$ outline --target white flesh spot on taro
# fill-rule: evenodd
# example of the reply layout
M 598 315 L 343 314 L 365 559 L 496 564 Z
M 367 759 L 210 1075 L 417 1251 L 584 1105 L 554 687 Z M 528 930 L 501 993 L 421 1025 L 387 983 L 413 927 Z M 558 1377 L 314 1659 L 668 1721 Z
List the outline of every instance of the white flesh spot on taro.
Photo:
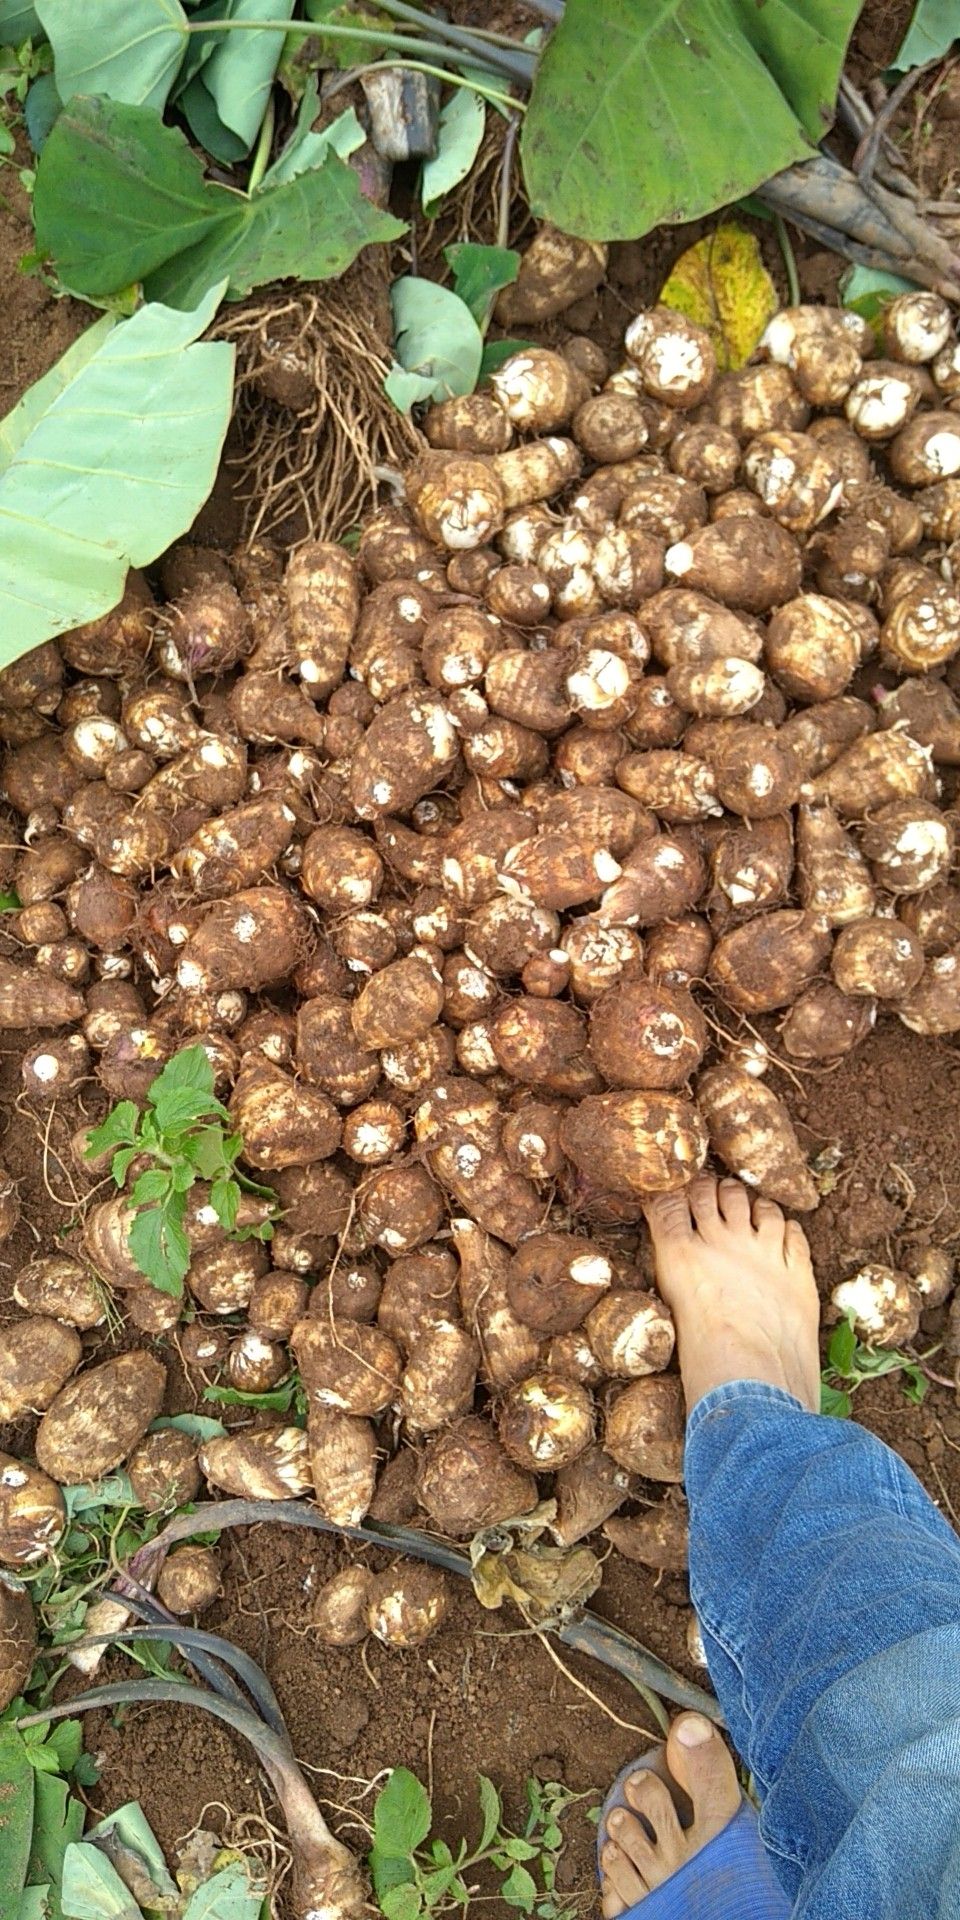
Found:
M 32 1070 L 35 1078 L 43 1084 L 50 1084 L 60 1075 L 60 1064 L 53 1054 L 41 1054 L 34 1059 Z
M 942 477 L 955 474 L 960 466 L 960 434 L 944 430 L 933 434 L 925 443 L 922 455 L 933 472 Z
M 233 926 L 232 931 L 234 936 L 240 944 L 250 944 L 256 937 L 260 929 L 259 923 L 254 913 L 244 912 L 238 917 Z
M 569 1265 L 569 1277 L 575 1284 L 590 1287 L 602 1287 L 608 1285 L 612 1278 L 612 1270 L 609 1262 L 605 1257 L 598 1255 L 582 1255 L 576 1257 Z
M 229 756 L 222 742 L 213 739 L 204 742 L 199 751 L 199 757 L 205 765 L 218 770 L 225 769 L 229 763 Z
M 644 370 L 661 388 L 669 392 L 684 392 L 703 379 L 705 370 L 702 350 L 698 342 L 679 332 L 670 331 L 655 335 L 647 345 L 643 354 Z

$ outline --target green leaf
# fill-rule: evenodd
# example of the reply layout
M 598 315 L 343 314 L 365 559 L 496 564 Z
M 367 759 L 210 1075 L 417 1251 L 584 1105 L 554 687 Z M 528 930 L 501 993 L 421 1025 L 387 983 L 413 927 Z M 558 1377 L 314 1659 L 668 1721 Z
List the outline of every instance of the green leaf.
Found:
M 537 1886 L 532 1876 L 524 1866 L 516 1864 L 503 1882 L 500 1890 L 501 1898 L 509 1905 L 514 1906 L 527 1913 L 531 1912 L 537 1898 Z
M 183 1911 L 183 1920 L 257 1920 L 263 1901 L 263 1889 L 252 1886 L 249 1874 L 243 1865 L 235 1862 L 216 1873 L 193 1892 Z
M 132 1198 L 137 1207 L 164 1200 L 171 1190 L 171 1179 L 169 1169 L 148 1169 L 139 1175 L 132 1190 Z
M 221 1224 L 228 1233 L 232 1233 L 236 1225 L 240 1199 L 240 1189 L 233 1179 L 216 1179 L 212 1184 L 210 1198 L 210 1202 L 217 1214 Z
M 454 292 L 467 306 L 482 329 L 488 321 L 495 294 L 517 279 L 521 255 L 512 249 L 468 243 L 457 243 L 444 248 L 444 257 L 454 274 Z
M 324 36 L 321 31 L 316 37 L 310 58 L 320 67 L 333 66 L 346 69 L 374 61 L 381 49 L 368 39 L 351 40 Z M 345 4 L 343 0 L 305 0 L 304 11 L 306 18 L 321 25 L 325 23 L 338 26 L 388 27 L 391 23 L 374 9 L 352 4 Z
M 904 39 L 892 63 L 892 72 L 902 74 L 946 54 L 960 34 L 960 20 L 956 0 L 918 0 Z
M 484 343 L 479 378 L 479 382 L 484 381 L 516 352 L 527 350 L 536 343 L 514 338 L 508 338 Z
M 69 1920 L 143 1920 L 140 1909 L 112 1864 L 99 1848 L 87 1841 L 78 1841 L 67 1846 L 64 1858 L 61 1895 L 63 1911 Z
M 662 0 L 655 8 L 646 0 L 566 0 L 562 18 L 550 36 L 537 71 L 520 141 L 530 208 L 572 234 L 608 241 L 639 237 L 658 224 L 687 222 L 738 199 L 784 168 L 808 156 L 830 124 L 846 43 L 861 7 L 858 0 L 764 0 Z
M 527 1840 L 518 1836 L 509 1836 L 504 1842 L 503 1850 L 509 1859 L 516 1861 L 527 1861 L 537 1857 L 539 1848 Z
M 882 315 L 889 302 L 900 293 L 915 290 L 917 284 L 896 274 L 856 265 L 845 272 L 840 281 L 841 304 L 856 312 L 869 322 L 880 341 Z
M 140 1149 L 136 1144 L 122 1149 L 113 1155 L 111 1166 L 111 1173 L 115 1183 L 118 1187 L 122 1187 L 130 1167 L 138 1156 Z
M 482 336 L 473 315 L 457 295 L 427 279 L 407 275 L 395 282 L 390 292 L 395 334 L 395 351 L 400 367 L 429 387 L 415 397 L 442 399 L 473 391 L 479 375 L 483 349 Z M 397 387 L 390 374 L 385 387 L 395 404 L 400 404 Z
M 30 85 L 24 104 L 23 118 L 33 153 L 40 153 L 55 121 L 62 109 L 62 102 L 52 73 L 42 73 Z
M 36 8 L 30 4 L 22 4 L 22 0 L 0 0 L 0 45 L 18 47 L 26 40 L 40 38 L 42 32 Z
M 29 1760 L 23 1737 L 10 1721 L 0 1722 L 0 1863 L 0 1886 L 8 1898 L 20 1893 L 25 1883 L 30 1854 L 33 1825 L 36 1776 Z
M 502 1807 L 499 1793 L 489 1778 L 481 1774 L 478 1778 L 478 1789 L 482 1820 L 482 1829 L 477 1851 L 484 1852 L 490 1845 L 499 1828 L 502 1815 Z
M 118 1473 L 106 1476 L 95 1482 L 62 1487 L 62 1491 L 68 1519 L 73 1520 L 80 1516 L 97 1512 L 104 1509 L 129 1507 L 136 1504 L 130 1481 L 124 1473 Z
M 215 289 L 194 313 L 177 313 L 149 304 L 124 323 L 100 322 L 88 331 L 98 336 L 94 353 L 78 368 L 70 352 L 72 378 L 44 376 L 0 427 L 0 666 L 53 636 L 108 611 L 121 598 L 127 567 L 148 564 L 191 524 L 213 484 L 231 409 L 233 349 L 225 343 L 191 344 L 209 324 L 219 299 Z
M 442 199 L 456 188 L 469 174 L 483 140 L 486 112 L 483 99 L 468 87 L 456 86 L 440 113 L 435 154 L 423 163 L 421 177 L 421 195 L 424 212 L 430 217 Z
M 319 167 L 251 197 L 203 179 L 202 166 L 182 135 L 147 110 L 101 99 L 77 99 L 61 114 L 40 156 L 33 206 L 39 248 L 54 258 L 61 280 L 73 293 L 101 297 L 142 279 L 149 297 L 177 307 L 191 306 L 213 283 L 228 279 L 228 297 L 238 298 L 265 281 L 291 276 L 313 280 L 339 275 L 368 242 L 397 239 L 405 227 L 364 198 L 355 174 L 330 150 Z
M 221 1422 L 212 1418 L 192 1413 L 183 1413 L 172 1416 L 161 1416 L 151 1423 L 150 1432 L 172 1429 L 183 1432 L 201 1444 L 226 1433 L 226 1429 Z
M 162 1849 L 139 1802 L 128 1801 L 97 1823 L 87 1836 L 101 1845 L 107 1837 L 135 1859 L 131 1863 L 139 1874 L 145 1875 L 148 1883 L 162 1896 L 176 1896 L 176 1888 L 167 1868 Z
M 319 91 L 316 75 L 310 74 L 298 112 L 295 129 L 279 156 L 267 170 L 261 183 L 261 190 L 279 185 L 320 164 L 328 151 L 332 150 L 344 161 L 364 144 L 366 136 L 353 107 L 347 109 L 325 128 L 314 133 L 312 124 L 319 111 Z
M 188 45 L 188 21 L 179 0 L 96 0 L 96 25 L 78 0 L 36 0 L 36 9 L 54 51 L 54 73 L 60 98 L 65 103 L 77 94 L 100 95 L 162 111 Z
M 227 1386 L 212 1385 L 205 1388 L 202 1396 L 204 1400 L 226 1405 L 240 1405 L 275 1411 L 288 1411 L 294 1402 L 297 1383 L 291 1380 L 277 1387 L 261 1393 L 248 1392 Z
M 382 1912 L 387 1920 L 417 1920 L 424 1909 L 420 1894 L 412 1884 L 405 1882 L 378 1892 Z
M 229 165 L 249 154 L 261 126 L 286 36 L 282 27 L 276 30 L 228 32 L 220 36 L 206 61 L 177 101 L 197 139 L 211 155 Z M 235 20 L 277 20 L 285 26 L 293 12 L 295 0 L 271 0 L 265 9 L 264 0 L 229 0 L 220 17 Z
M 158 1290 L 175 1297 L 182 1295 L 184 1279 L 190 1265 L 190 1244 L 182 1223 L 185 1211 L 185 1202 L 182 1195 L 172 1195 L 166 1205 L 147 1208 L 137 1214 L 132 1224 L 128 1239 L 130 1252 L 138 1267 Z
M 389 1779 L 378 1795 L 374 1812 L 374 1846 L 379 1853 L 403 1856 L 411 1855 L 429 1833 L 432 1817 L 431 1803 L 425 1789 L 417 1777 L 405 1767 L 393 1768 Z
M 61 1920 L 62 1910 L 60 1894 L 64 1858 L 67 1846 L 81 1839 L 85 1818 L 83 1803 L 70 1793 L 67 1781 L 55 1775 L 41 1774 L 36 1778 L 34 1825 L 28 1877 L 31 1883 L 46 1883 L 49 1888 L 47 1908 L 50 1920 Z
M 849 1418 L 852 1411 L 852 1399 L 849 1393 L 843 1392 L 832 1386 L 828 1381 L 821 1379 L 821 1401 L 820 1410 L 821 1414 L 837 1418 Z
M 181 1049 L 170 1058 L 150 1085 L 148 1098 L 157 1110 L 161 1126 L 165 1125 L 161 1107 L 167 1095 L 187 1090 L 205 1094 L 212 1099 L 214 1095 L 214 1070 L 206 1051 L 200 1044 Z
M 828 1343 L 827 1356 L 829 1367 L 842 1376 L 848 1375 L 857 1350 L 857 1337 L 852 1320 L 847 1318 L 835 1328 Z
M 90 1130 L 85 1156 L 92 1157 L 115 1145 L 135 1143 L 139 1116 L 137 1106 L 130 1100 L 119 1102 L 99 1126 Z

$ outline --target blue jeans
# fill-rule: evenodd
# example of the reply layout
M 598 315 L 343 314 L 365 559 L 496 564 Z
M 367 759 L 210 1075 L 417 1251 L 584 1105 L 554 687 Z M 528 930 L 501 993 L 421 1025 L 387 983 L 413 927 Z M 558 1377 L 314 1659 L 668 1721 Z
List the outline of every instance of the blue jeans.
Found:
M 713 1679 L 734 1743 L 753 1774 L 761 1799 L 760 1832 L 798 1920 L 960 1920 L 960 1541 L 898 1456 L 854 1423 L 813 1416 L 786 1392 L 745 1380 L 716 1388 L 694 1407 L 687 1428 L 685 1475 L 691 1511 L 690 1581 Z

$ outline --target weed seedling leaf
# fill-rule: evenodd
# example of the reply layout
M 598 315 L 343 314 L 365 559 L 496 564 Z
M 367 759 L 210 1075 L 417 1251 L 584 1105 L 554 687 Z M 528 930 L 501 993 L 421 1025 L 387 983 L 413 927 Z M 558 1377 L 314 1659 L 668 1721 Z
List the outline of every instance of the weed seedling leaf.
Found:
M 495 295 L 517 279 L 521 254 L 511 249 L 465 242 L 451 245 L 444 249 L 444 258 L 454 274 L 454 292 L 467 305 L 482 330 L 488 322 Z
M 394 1769 L 377 1799 L 374 1815 L 374 1845 L 380 1852 L 395 1855 L 409 1855 L 424 1841 L 430 1829 L 432 1815 L 430 1801 L 424 1787 L 417 1777 L 405 1767 Z
M 489 1778 L 479 1775 L 478 1786 L 482 1823 L 479 1851 L 483 1852 L 489 1847 L 500 1826 L 502 1815 L 502 1808 L 499 1793 Z

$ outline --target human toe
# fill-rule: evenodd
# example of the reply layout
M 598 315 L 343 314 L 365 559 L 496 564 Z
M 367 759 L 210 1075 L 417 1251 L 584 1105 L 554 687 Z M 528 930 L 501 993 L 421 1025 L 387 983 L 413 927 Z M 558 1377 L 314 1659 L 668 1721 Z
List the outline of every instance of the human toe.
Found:
M 774 1250 L 782 1251 L 784 1241 L 785 1219 L 780 1206 L 774 1201 L 759 1195 L 753 1202 L 752 1211 L 753 1224 L 760 1242 Z
M 644 1204 L 644 1213 L 654 1246 L 667 1248 L 682 1244 L 693 1237 L 693 1225 L 687 1198 L 688 1188 L 651 1196 Z
M 670 1772 L 689 1797 L 693 1808 L 693 1828 L 698 1831 L 719 1832 L 737 1812 L 741 1803 L 741 1795 L 734 1762 L 719 1732 L 703 1715 L 687 1713 L 679 1716 L 672 1724 L 667 1741 L 666 1756 Z
M 721 1223 L 721 1217 L 718 1204 L 718 1183 L 714 1175 L 700 1173 L 690 1184 L 687 1190 L 688 1205 L 698 1231 L 703 1238 L 712 1239 Z
M 728 1227 L 734 1230 L 748 1230 L 751 1224 L 751 1206 L 749 1193 L 743 1183 L 733 1178 L 724 1178 L 719 1183 L 717 1194 L 721 1216 Z
M 618 1842 L 608 1838 L 602 1849 L 600 1859 L 602 1878 L 602 1906 L 605 1920 L 612 1920 L 642 1899 L 649 1890 L 647 1883 L 624 1847 Z M 631 1823 L 643 1836 L 638 1822 Z

